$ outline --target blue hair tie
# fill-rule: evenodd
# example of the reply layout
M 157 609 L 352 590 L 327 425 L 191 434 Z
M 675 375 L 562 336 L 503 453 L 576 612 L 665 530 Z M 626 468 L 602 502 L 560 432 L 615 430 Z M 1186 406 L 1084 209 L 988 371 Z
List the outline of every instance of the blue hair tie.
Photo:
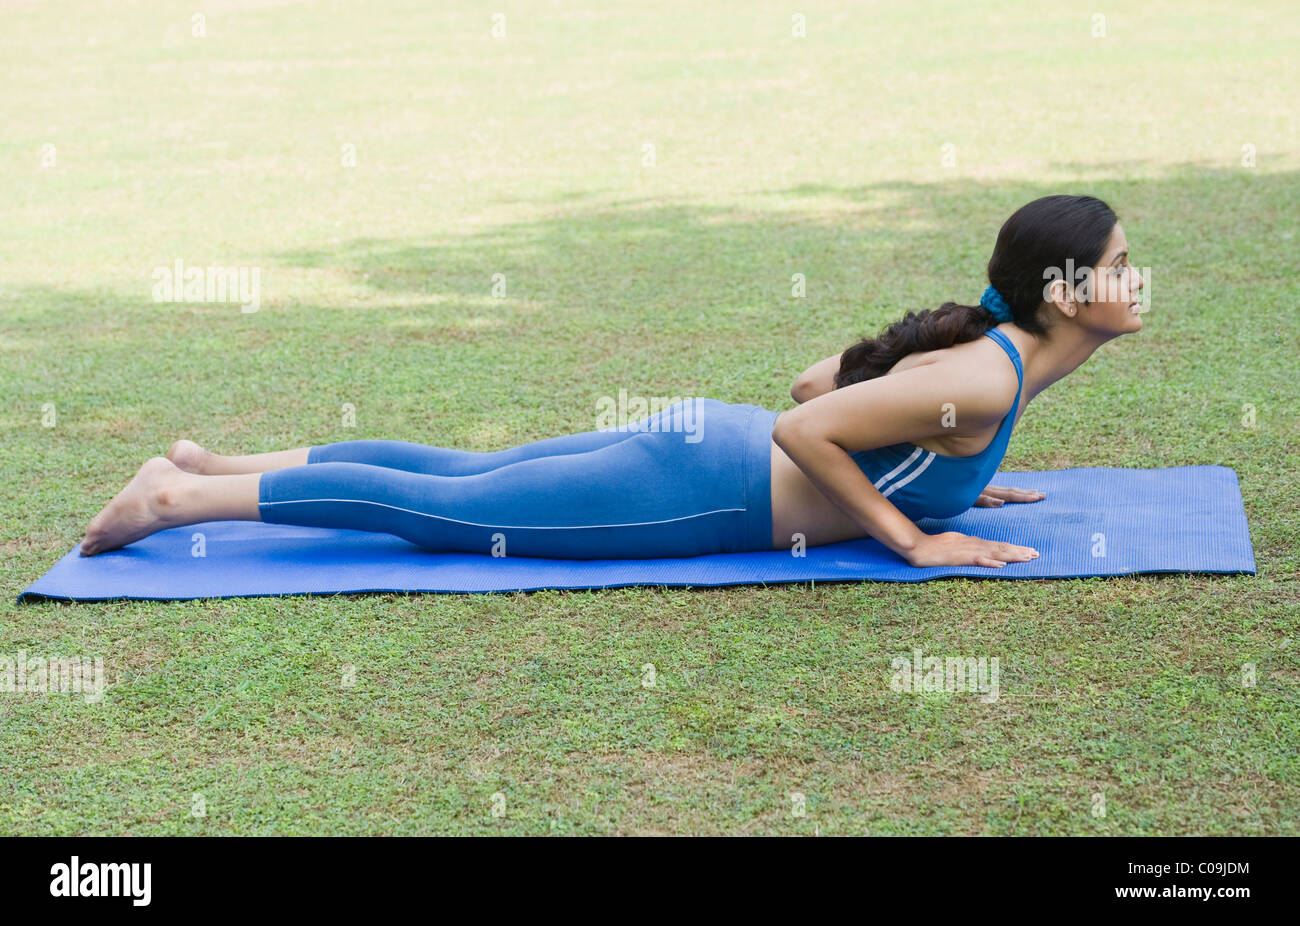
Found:
M 1013 314 L 1008 304 L 996 288 L 991 285 L 985 289 L 979 304 L 990 313 L 996 323 L 1008 322 L 1013 320 Z

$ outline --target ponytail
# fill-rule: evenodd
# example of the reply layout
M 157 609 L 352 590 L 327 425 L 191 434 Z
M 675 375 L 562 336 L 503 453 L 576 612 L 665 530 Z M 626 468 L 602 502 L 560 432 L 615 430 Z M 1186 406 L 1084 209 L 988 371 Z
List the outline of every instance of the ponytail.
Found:
M 996 324 L 991 314 L 981 306 L 970 306 L 947 302 L 935 310 L 908 312 L 903 319 L 890 325 L 876 339 L 864 339 L 841 354 L 839 370 L 834 379 L 835 388 L 841 388 L 884 375 L 901 359 L 913 353 L 942 349 L 978 338 Z

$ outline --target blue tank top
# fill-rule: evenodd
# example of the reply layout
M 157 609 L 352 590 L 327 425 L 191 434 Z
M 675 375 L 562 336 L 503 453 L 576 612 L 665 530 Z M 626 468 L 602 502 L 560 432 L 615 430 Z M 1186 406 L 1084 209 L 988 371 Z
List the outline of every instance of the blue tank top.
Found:
M 953 517 L 969 509 L 997 471 L 1005 454 L 1018 410 L 1023 382 L 1022 360 L 1016 348 L 1002 332 L 994 328 L 984 333 L 1003 347 L 1014 364 L 1018 379 L 1016 398 L 990 445 L 975 455 L 960 457 L 941 455 L 906 442 L 851 454 L 852 458 L 880 492 L 910 519 Z

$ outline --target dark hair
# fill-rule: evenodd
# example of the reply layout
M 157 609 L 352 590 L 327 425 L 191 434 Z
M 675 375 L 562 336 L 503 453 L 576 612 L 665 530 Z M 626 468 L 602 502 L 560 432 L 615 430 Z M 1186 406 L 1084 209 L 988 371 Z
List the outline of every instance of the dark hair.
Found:
M 1058 275 L 1063 277 L 1069 259 L 1079 268 L 1096 266 L 1119 218 L 1106 203 L 1092 196 L 1050 195 L 1023 205 L 1002 224 L 987 270 L 989 282 L 1005 298 L 1017 326 L 1034 335 L 1046 334 L 1046 328 L 1038 317 L 1048 268 L 1060 268 Z M 989 312 L 982 307 L 946 302 L 937 309 L 908 313 L 873 339 L 864 339 L 843 352 L 834 382 L 836 389 L 878 377 L 889 371 L 899 360 L 911 353 L 941 349 L 977 338 L 996 324 Z

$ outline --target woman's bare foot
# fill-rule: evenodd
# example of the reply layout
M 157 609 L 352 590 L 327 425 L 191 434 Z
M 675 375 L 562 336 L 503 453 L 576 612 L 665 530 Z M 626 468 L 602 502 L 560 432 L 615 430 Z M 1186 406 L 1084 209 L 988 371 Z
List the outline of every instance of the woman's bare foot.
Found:
M 205 465 L 212 454 L 195 442 L 185 439 L 181 439 L 174 442 L 167 452 L 166 458 L 184 471 L 196 474 L 203 474 Z
M 186 480 L 192 477 L 165 457 L 154 457 L 145 462 L 123 490 L 116 495 L 89 523 L 81 547 L 81 555 L 88 556 L 121 547 L 174 524 L 183 522 L 178 516 L 179 493 Z
M 182 470 L 195 474 L 209 476 L 249 474 L 307 464 L 311 447 L 238 456 L 225 456 L 208 451 L 193 441 L 182 439 L 174 442 L 167 453 L 166 457 Z

